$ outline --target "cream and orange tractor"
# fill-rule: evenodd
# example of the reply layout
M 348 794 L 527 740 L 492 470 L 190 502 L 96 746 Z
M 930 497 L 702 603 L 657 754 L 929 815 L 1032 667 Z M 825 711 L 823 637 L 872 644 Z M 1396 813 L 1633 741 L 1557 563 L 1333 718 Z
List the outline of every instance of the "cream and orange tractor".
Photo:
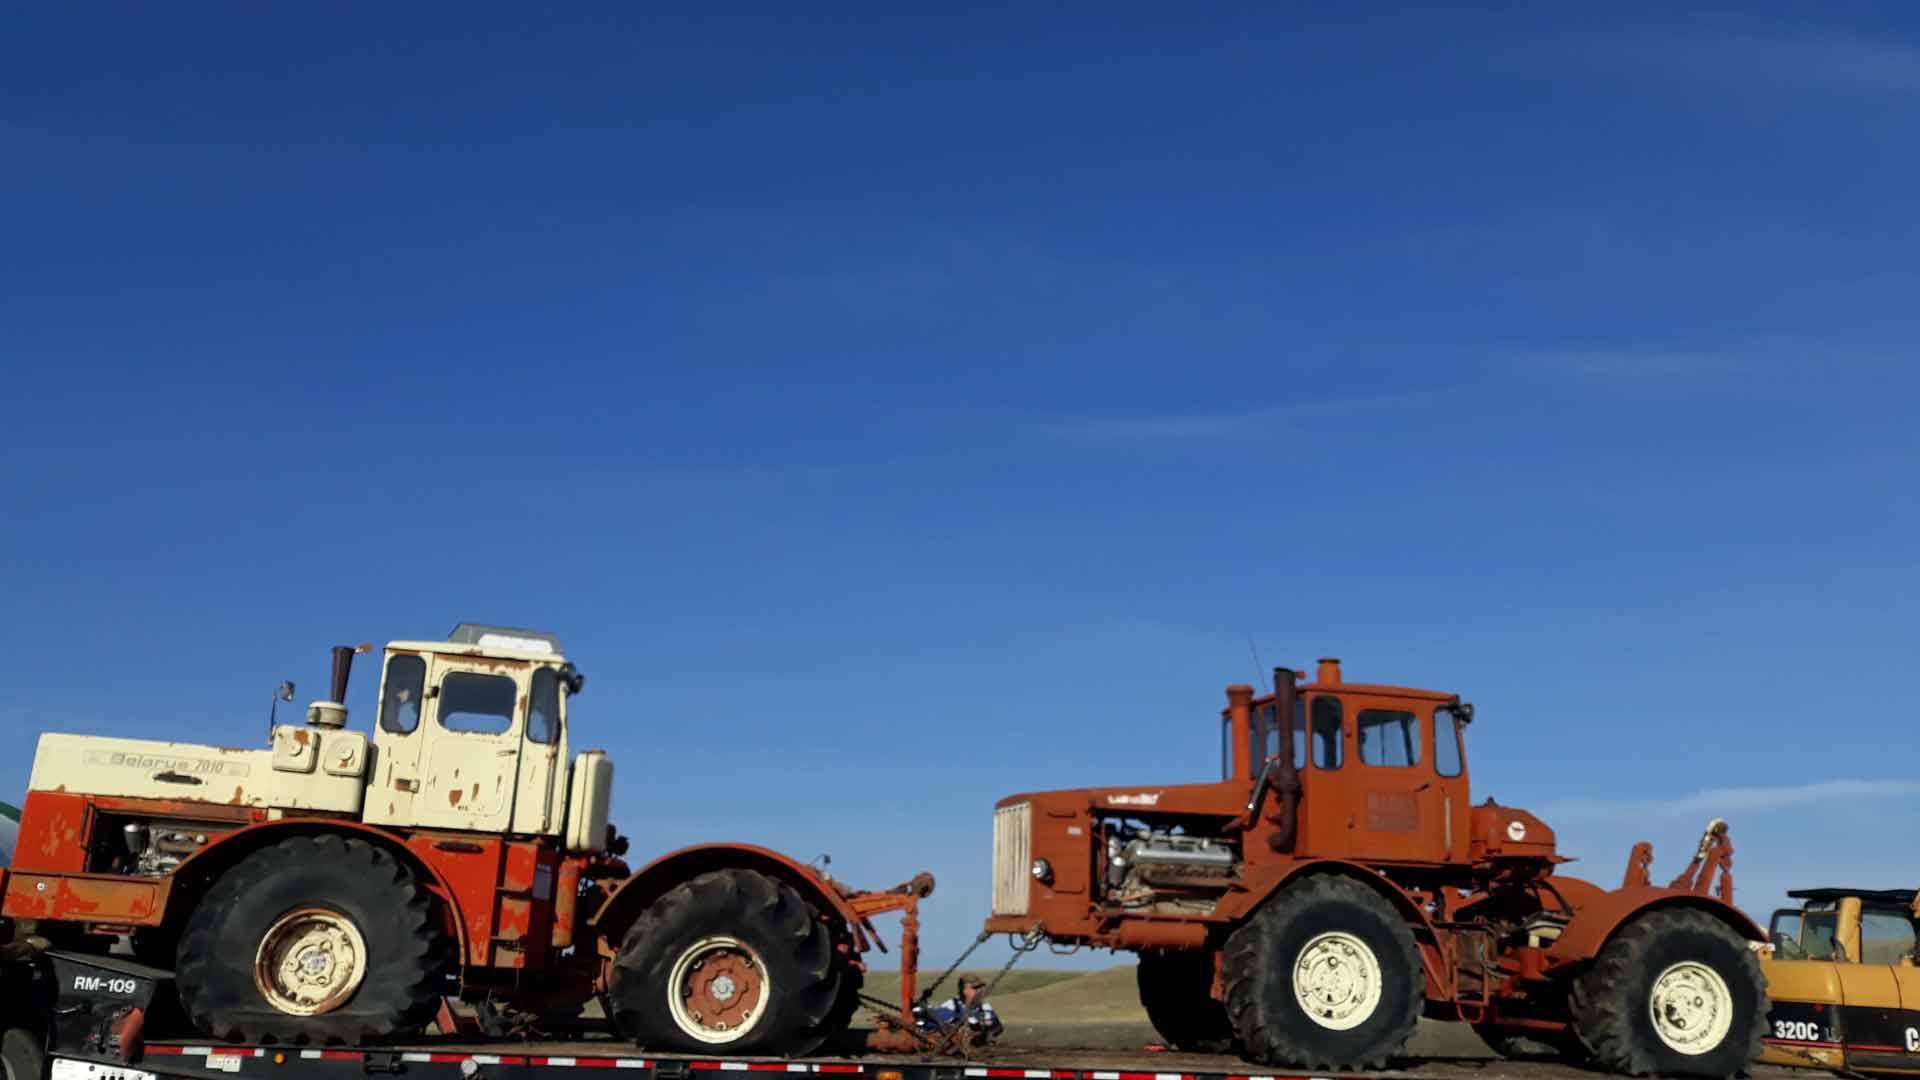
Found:
M 1344 681 L 1337 661 L 1325 659 L 1305 686 L 1290 669 L 1277 669 L 1271 695 L 1231 685 L 1221 717 L 1222 775 L 1214 782 L 1112 786 L 1020 794 L 999 801 L 994 826 L 993 931 L 1139 952 L 1139 998 L 1164 1039 L 1185 1050 L 1236 1050 L 1263 1063 L 1331 1069 L 1378 1068 L 1400 1051 L 1421 1016 L 1469 1022 L 1499 1048 L 1552 1050 L 1635 1075 L 1730 1077 L 1744 1070 L 1758 1051 L 1768 1002 L 1754 948 L 1763 933 L 1730 903 L 1699 891 L 1634 883 L 1612 890 L 1563 874 L 1553 829 L 1526 810 L 1471 799 L 1465 743 L 1474 709 L 1452 693 Z
M 308 707 L 305 723 L 273 723 L 266 749 L 50 733 L 41 735 L 1 909 L 21 930 L 70 948 L 102 950 L 127 937 L 143 959 L 173 969 L 181 1003 L 194 1026 L 214 1038 L 289 1043 L 357 1043 L 409 1036 L 434 1021 L 448 996 L 486 1003 L 495 1014 L 560 1015 L 604 993 L 620 1031 L 650 1047 L 805 1054 L 846 1025 L 857 1004 L 873 906 L 817 868 L 754 845 L 711 843 L 664 854 L 634 873 L 621 858 L 628 844 L 608 823 L 614 764 L 602 750 L 576 751 L 570 704 L 584 682 L 551 634 L 463 623 L 447 640 L 397 641 L 386 647 L 372 735 L 348 728 L 344 699 L 354 656 L 369 646 L 335 648 L 331 696 Z

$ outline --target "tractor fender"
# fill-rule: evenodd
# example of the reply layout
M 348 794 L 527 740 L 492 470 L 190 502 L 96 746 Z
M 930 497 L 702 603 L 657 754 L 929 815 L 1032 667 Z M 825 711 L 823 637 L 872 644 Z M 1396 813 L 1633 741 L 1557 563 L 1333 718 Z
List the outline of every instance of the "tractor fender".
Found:
M 1658 909 L 1689 908 L 1713 915 L 1748 940 L 1764 942 L 1767 936 L 1750 918 L 1736 908 L 1716 898 L 1663 887 L 1642 886 L 1601 893 L 1581 905 L 1570 922 L 1547 952 L 1548 964 L 1554 967 L 1591 961 L 1622 926 L 1644 913 Z
M 830 881 L 822 879 L 813 869 L 777 851 L 744 843 L 712 843 L 685 847 L 657 858 L 620 883 L 587 922 L 593 930 L 617 946 L 622 935 L 649 905 L 678 885 L 704 873 L 725 869 L 746 869 L 760 872 L 790 885 L 821 910 L 836 916 L 850 928 L 858 928 L 863 922 Z
M 417 879 L 442 902 L 448 930 L 457 937 L 461 957 L 468 957 L 469 933 L 459 900 L 459 892 L 435 864 L 407 846 L 404 838 L 374 826 L 343 819 L 300 818 L 251 824 L 222 835 L 182 861 L 169 877 L 164 924 L 178 926 L 216 879 L 244 858 L 265 847 L 294 836 L 333 834 L 364 840 L 391 854 L 415 874 Z
M 1451 970 L 1442 954 L 1440 937 L 1427 913 L 1392 882 L 1370 867 L 1340 859 L 1315 859 L 1309 861 L 1259 868 L 1245 882 L 1245 891 L 1230 892 L 1221 902 L 1218 913 L 1228 917 L 1230 925 L 1237 926 L 1291 882 L 1310 875 L 1339 875 L 1358 881 L 1383 896 L 1412 928 L 1422 958 L 1429 999 L 1452 1000 L 1454 983 Z

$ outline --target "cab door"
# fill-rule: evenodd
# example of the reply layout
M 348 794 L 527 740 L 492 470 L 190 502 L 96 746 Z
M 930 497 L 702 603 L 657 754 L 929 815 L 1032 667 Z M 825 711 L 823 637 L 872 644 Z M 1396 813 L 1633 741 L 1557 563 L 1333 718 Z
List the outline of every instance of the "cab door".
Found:
M 415 806 L 415 821 L 422 826 L 499 833 L 510 830 L 519 783 L 530 664 L 434 656 L 429 664 L 428 706 Z
M 1464 744 L 1467 715 L 1457 701 L 1431 707 L 1432 769 L 1434 776 L 1434 796 L 1439 807 L 1442 856 L 1448 862 L 1463 863 L 1471 861 L 1470 781 L 1468 776 Z
M 518 787 L 512 819 L 512 832 L 529 835 L 558 835 L 564 831 L 568 757 L 564 713 L 565 698 L 559 673 L 551 666 L 537 666 L 531 671 L 523 742 L 519 759 Z
M 1351 735 L 1347 816 L 1353 835 L 1350 850 L 1356 855 L 1368 859 L 1438 861 L 1446 855 L 1447 807 L 1434 772 L 1429 732 L 1431 707 L 1425 703 L 1397 699 L 1349 696 L 1346 703 L 1352 714 L 1346 725 Z
M 1920 1070 L 1920 968 L 1915 968 L 1916 931 L 1911 911 L 1868 903 L 1860 913 L 1858 939 L 1859 964 L 1841 966 L 1859 969 L 1855 977 L 1841 976 L 1848 1007 L 1843 1018 L 1849 1068 Z

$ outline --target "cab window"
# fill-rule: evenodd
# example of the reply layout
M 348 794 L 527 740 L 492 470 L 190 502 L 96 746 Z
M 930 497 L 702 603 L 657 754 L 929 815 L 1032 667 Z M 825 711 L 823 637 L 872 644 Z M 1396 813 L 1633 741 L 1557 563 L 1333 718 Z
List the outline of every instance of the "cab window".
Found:
M 450 731 L 483 734 L 502 734 L 511 730 L 517 693 L 514 679 L 498 675 L 457 671 L 448 673 L 441 682 L 439 698 L 439 718 L 441 726 Z
M 1800 942 L 1802 931 L 1802 913 L 1797 910 L 1782 910 L 1774 912 L 1769 932 L 1769 939 L 1780 959 L 1804 959 L 1804 954 Z
M 1308 752 L 1305 720 L 1306 706 L 1303 698 L 1295 698 L 1293 714 L 1293 758 L 1296 769 L 1305 767 Z M 1273 721 L 1276 707 L 1270 704 L 1259 711 L 1263 726 L 1259 729 L 1264 732 L 1266 742 L 1259 760 L 1266 761 L 1279 755 L 1281 730 Z
M 1463 770 L 1463 757 L 1461 744 L 1464 733 L 1463 726 L 1457 714 L 1450 708 L 1440 708 L 1434 712 L 1435 768 L 1437 775 L 1444 777 L 1459 777 Z
M 559 728 L 559 684 L 557 674 L 550 668 L 537 668 L 533 675 L 526 736 L 528 741 L 541 744 L 550 744 L 555 741 Z
M 1342 731 L 1343 710 L 1340 698 L 1326 695 L 1312 697 L 1310 709 L 1312 760 L 1315 769 L 1334 770 L 1341 768 L 1343 754 Z
M 1894 964 L 1907 957 L 1913 956 L 1916 942 L 1913 922 L 1906 912 L 1895 909 L 1870 909 L 1862 911 L 1860 943 L 1861 962 L 1872 964 Z
M 1820 905 L 1811 904 L 1803 911 L 1800 943 L 1801 953 L 1808 960 L 1834 960 L 1837 942 L 1838 914 L 1830 904 Z
M 391 658 L 388 663 L 379 715 L 379 726 L 382 730 L 402 735 L 414 733 L 418 726 L 425 679 L 426 667 L 424 658 L 416 655 L 399 655 Z
M 1414 713 L 1396 710 L 1361 709 L 1356 718 L 1359 757 L 1364 765 L 1386 767 L 1411 767 L 1419 764 L 1421 736 L 1420 725 Z

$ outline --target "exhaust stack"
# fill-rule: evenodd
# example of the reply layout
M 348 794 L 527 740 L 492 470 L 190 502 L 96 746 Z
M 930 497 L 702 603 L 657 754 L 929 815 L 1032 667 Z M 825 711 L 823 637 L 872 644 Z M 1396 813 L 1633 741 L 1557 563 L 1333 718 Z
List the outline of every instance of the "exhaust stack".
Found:
M 1269 835 L 1269 845 L 1276 853 L 1293 851 L 1298 825 L 1298 812 L 1302 789 L 1295 758 L 1293 721 L 1297 696 L 1297 675 L 1293 670 L 1277 666 L 1274 671 L 1274 721 L 1278 730 L 1277 770 L 1272 784 L 1279 797 L 1279 807 L 1274 821 L 1278 830 Z
M 336 646 L 332 648 L 332 675 L 329 700 L 312 702 L 307 709 L 307 723 L 312 726 L 342 728 L 347 722 L 347 709 L 344 703 L 354 655 L 371 651 L 370 643 L 357 646 Z

